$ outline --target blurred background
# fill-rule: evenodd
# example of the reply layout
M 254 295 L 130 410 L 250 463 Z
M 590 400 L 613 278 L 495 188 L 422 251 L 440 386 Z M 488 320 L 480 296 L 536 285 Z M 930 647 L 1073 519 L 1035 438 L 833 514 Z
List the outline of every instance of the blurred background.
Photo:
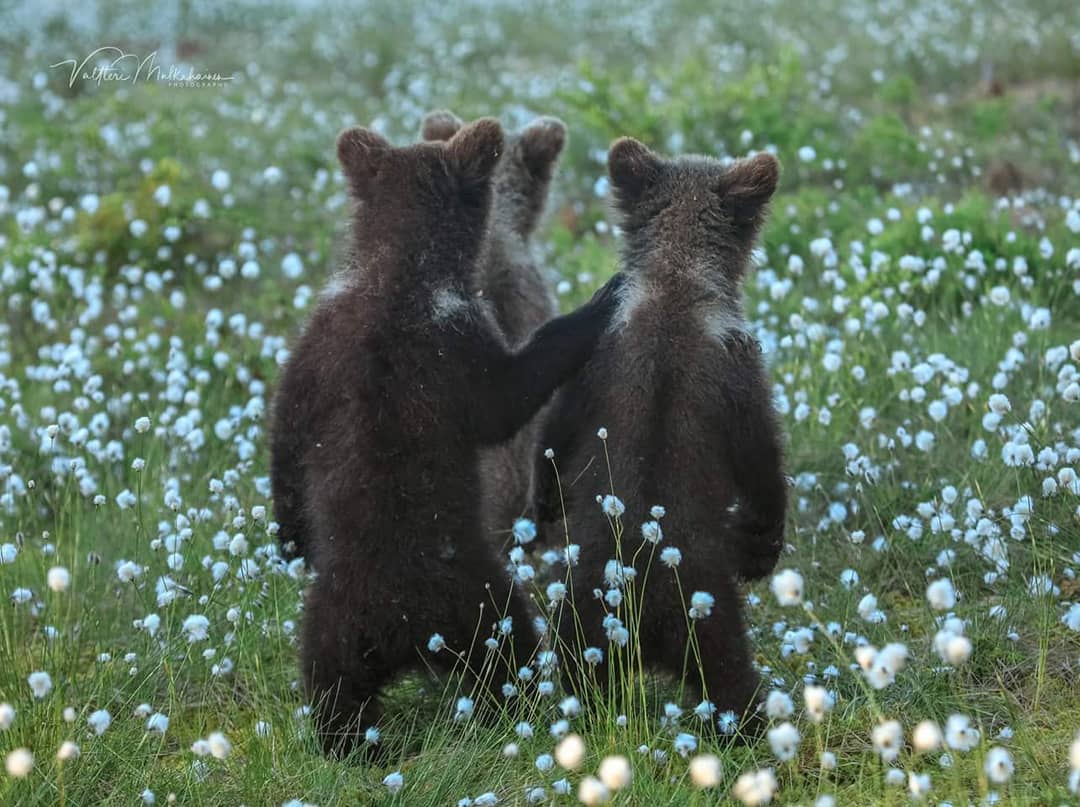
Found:
M 0 167 L 15 194 L 28 181 L 21 162 L 37 153 L 47 164 L 38 183 L 42 197 L 77 186 L 102 194 L 103 204 L 81 233 L 88 249 L 124 253 L 127 222 L 109 215 L 117 192 L 127 192 L 151 227 L 164 215 L 157 205 L 142 211 L 138 189 L 168 178 L 177 202 L 168 213 L 184 219 L 196 198 L 221 196 L 209 183 L 217 168 L 233 176 L 223 214 L 184 227 L 181 245 L 197 260 L 211 258 L 247 225 L 288 238 L 318 265 L 341 198 L 332 155 L 333 136 L 347 124 L 371 124 L 400 143 L 413 139 L 425 111 L 448 106 L 465 118 L 494 113 L 513 126 L 541 113 L 561 116 L 572 134 L 554 194 L 551 247 L 561 251 L 563 276 L 576 290 L 578 274 L 595 275 L 611 258 L 593 242 L 604 239 L 604 150 L 612 138 L 629 133 L 662 150 L 732 156 L 768 147 L 784 160 L 782 189 L 813 205 L 844 194 L 931 194 L 955 199 L 972 189 L 995 195 L 1032 191 L 1063 192 L 1080 174 L 1080 14 L 1069 0 L 938 2 L 934 0 L 699 2 L 546 2 L 362 3 L 52 2 L 1 3 L 0 96 L 5 102 Z M 201 89 L 162 81 L 70 81 L 70 61 L 106 46 L 182 69 L 233 77 Z

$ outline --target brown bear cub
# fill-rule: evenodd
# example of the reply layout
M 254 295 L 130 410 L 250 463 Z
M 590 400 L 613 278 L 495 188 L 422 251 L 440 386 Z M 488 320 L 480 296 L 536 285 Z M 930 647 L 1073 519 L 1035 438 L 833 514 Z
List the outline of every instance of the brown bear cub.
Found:
M 776 158 L 766 153 L 727 166 L 707 157 L 662 158 L 629 137 L 615 141 L 609 153 L 609 173 L 624 236 L 622 266 L 627 276 L 614 326 L 604 335 L 586 366 L 554 399 L 542 429 L 540 447 L 553 449 L 564 499 L 549 459 L 538 457 L 536 513 L 548 540 L 563 536 L 563 500 L 569 540 L 579 545 L 579 559 L 571 574 L 586 644 L 601 648 L 626 637 L 620 592 L 604 594 L 625 584 L 630 575 L 614 557 L 613 523 L 617 517 L 626 530 L 621 542 L 623 563 L 635 566 L 639 582 L 651 562 L 640 623 L 640 648 L 648 665 L 681 676 L 690 612 L 699 646 L 704 680 L 692 672 L 685 683 L 698 690 L 701 682 L 716 709 L 743 715 L 754 702 L 758 683 L 744 629 L 737 578 L 760 578 L 773 569 L 783 545 L 786 495 L 779 431 L 760 351 L 743 318 L 741 290 L 753 246 L 779 178 Z M 562 616 L 564 651 L 582 652 L 571 618 Z M 679 563 L 679 552 L 662 553 L 668 541 L 686 554 L 675 573 L 666 567 Z M 602 445 L 596 438 L 601 427 L 610 435 Z
M 532 255 L 530 240 L 543 211 L 556 164 L 566 142 L 566 126 L 556 118 L 542 117 L 507 138 L 506 147 L 494 174 L 494 197 L 491 226 L 480 265 L 477 287 L 481 297 L 487 301 L 497 324 L 511 347 L 521 345 L 534 330 L 557 314 L 555 302 Z M 528 508 L 533 459 L 541 414 L 510 441 L 481 451 L 481 463 L 485 532 L 497 541 L 505 540 L 514 523 Z M 449 140 L 464 124 L 455 114 L 444 110 L 431 113 L 422 121 L 421 136 L 428 141 Z
M 401 672 L 426 660 L 449 668 L 456 652 L 466 653 L 474 670 L 483 666 L 488 629 L 503 613 L 512 619 L 510 646 L 499 654 L 515 669 L 527 663 L 536 645 L 531 609 L 480 532 L 478 449 L 510 439 L 584 362 L 612 317 L 619 280 L 605 287 L 589 304 L 540 328 L 520 349 L 511 352 L 475 296 L 478 257 L 488 226 L 493 174 L 504 144 L 499 122 L 485 118 L 461 130 L 449 142 L 394 148 L 378 134 L 362 129 L 347 130 L 338 138 L 338 155 L 357 209 L 352 225 L 352 254 L 323 295 L 284 370 L 274 407 L 272 474 L 276 512 L 285 540 L 299 540 L 313 554 L 318 574 L 307 593 L 301 636 L 301 664 L 323 745 L 330 753 L 348 751 L 378 718 L 378 691 Z M 450 651 L 430 655 L 425 648 L 433 634 L 440 633 Z

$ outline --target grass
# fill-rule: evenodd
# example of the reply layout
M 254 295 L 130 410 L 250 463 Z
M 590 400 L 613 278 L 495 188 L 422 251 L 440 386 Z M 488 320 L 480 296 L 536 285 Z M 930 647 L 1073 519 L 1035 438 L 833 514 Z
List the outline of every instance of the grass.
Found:
M 1069 746 L 1080 727 L 1080 634 L 1063 621 L 1080 600 L 1080 500 L 1065 468 L 1080 469 L 1080 411 L 1069 386 L 1080 362 L 1080 201 L 1077 12 L 1067 3 L 945 5 L 912 0 L 898 4 L 765 2 L 704 7 L 688 0 L 671 4 L 559 3 L 543 12 L 484 2 L 432 9 L 376 1 L 360 13 L 333 6 L 180 6 L 173 20 L 128 3 L 102 3 L 100 17 L 49 18 L 19 6 L 0 53 L 0 194 L 0 545 L 0 590 L 13 600 L 0 617 L 0 699 L 17 713 L 0 735 L 0 757 L 26 747 L 36 758 L 28 777 L 0 776 L 0 804 L 135 803 L 145 791 L 186 804 L 449 804 L 493 792 L 502 803 L 523 803 L 531 787 L 564 804 L 552 784 L 565 777 L 573 790 L 608 754 L 627 755 L 635 776 L 615 804 L 709 804 L 728 799 L 740 773 L 772 767 L 781 803 L 901 804 L 909 785 L 890 786 L 870 733 L 882 720 L 900 720 L 906 742 L 892 768 L 931 776 L 930 802 L 1069 803 Z M 295 639 L 304 578 L 274 563 L 264 418 L 282 356 L 332 265 L 346 202 L 331 150 L 335 132 L 350 123 L 374 121 L 399 142 L 411 138 L 423 113 L 437 106 L 520 124 L 536 113 L 561 115 L 572 133 L 539 247 L 565 309 L 584 301 L 615 268 L 617 243 L 604 196 L 604 148 L 613 137 L 630 133 L 663 150 L 736 155 L 772 146 L 784 162 L 782 184 L 747 293 L 750 316 L 770 359 L 796 485 L 782 567 L 801 571 L 807 607 L 781 607 L 765 582 L 747 591 L 757 659 L 772 686 L 792 696 L 800 742 L 794 758 L 780 762 L 768 740 L 736 746 L 704 734 L 690 702 L 675 725 L 658 719 L 679 688 L 637 669 L 568 723 L 587 746 L 580 770 L 539 770 L 564 693 L 540 696 L 534 683 L 501 709 L 452 720 L 461 684 L 418 672 L 392 689 L 377 762 L 332 763 L 320 757 L 298 684 Z M 237 75 L 226 86 L 192 89 L 151 82 L 72 86 L 49 65 L 113 42 L 139 52 L 181 52 L 198 68 Z M 925 598 L 928 581 L 951 579 L 972 653 L 966 663 L 946 665 L 932 649 L 942 615 Z M 909 741 L 916 723 L 966 714 L 981 733 L 971 751 L 917 753 Z M 911 657 L 891 685 L 875 691 L 854 668 L 856 645 L 904 642 Z M 673 741 L 681 731 L 721 758 L 724 778 L 718 790 L 696 790 Z M 836 706 L 820 724 L 803 714 L 803 682 L 824 683 Z M 1017 770 L 1007 785 L 990 782 L 982 764 L 993 745 L 1008 749 Z M 200 757 L 191 745 L 221 731 L 232 750 Z M 990 394 L 1001 391 L 1013 409 L 986 429 Z M 1033 463 L 1007 466 L 1002 449 L 1027 441 Z M 47 671 L 53 689 L 36 699 L 26 678 Z M 164 734 L 148 732 L 144 705 L 169 719 Z M 188 616 L 206 616 L 208 636 L 189 642 Z M 52 591 L 46 577 L 58 565 L 71 573 L 65 590 Z M 863 619 L 858 606 L 871 593 L 885 621 Z M 104 708 L 112 724 L 98 737 L 86 719 Z M 626 552 L 636 550 L 638 525 L 620 525 Z M 55 759 L 64 739 L 79 744 L 78 759 Z M 117 575 L 122 560 L 142 570 L 132 581 Z M 396 770 L 404 780 L 396 795 L 382 781 Z M 300 259 L 299 275 L 282 270 L 287 255 Z M 835 753 L 836 770 L 822 769 L 821 752 Z

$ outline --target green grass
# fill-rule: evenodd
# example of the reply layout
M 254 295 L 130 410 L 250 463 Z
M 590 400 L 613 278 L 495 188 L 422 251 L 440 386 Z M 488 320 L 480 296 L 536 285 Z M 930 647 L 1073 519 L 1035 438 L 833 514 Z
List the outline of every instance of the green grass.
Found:
M 907 741 L 919 721 L 966 714 L 982 733 L 973 751 L 919 754 L 907 742 L 893 768 L 932 775 L 931 802 L 971 803 L 996 795 L 1011 804 L 1068 804 L 1069 746 L 1080 727 L 1080 636 L 1061 619 L 1080 598 L 1080 496 L 1064 489 L 1045 497 L 1043 480 L 1080 465 L 1080 403 L 1065 400 L 1069 369 L 1080 367 L 1080 202 L 1080 133 L 1076 11 L 1066 2 L 947 5 L 909 0 L 891 12 L 867 3 L 684 3 L 659 5 L 556 3 L 540 12 L 472 3 L 438 10 L 378 1 L 361 13 L 276 6 L 183 9 L 173 29 L 133 3 L 105 3 L 98 24 L 21 13 L 0 39 L 0 71 L 18 86 L 0 95 L 0 544 L 16 557 L 0 566 L 0 593 L 31 592 L 0 614 L 0 697 L 17 715 L 0 737 L 0 756 L 28 747 L 36 760 L 27 778 L 0 775 L 0 804 L 135 804 L 145 788 L 183 804 L 450 804 L 491 791 L 511 805 L 539 786 L 558 804 L 551 784 L 566 776 L 575 790 L 608 754 L 629 756 L 635 778 L 615 804 L 713 804 L 729 798 L 739 773 L 773 767 L 781 803 L 904 804 L 908 786 L 890 787 L 870 736 L 881 720 L 900 720 Z M 391 690 L 378 759 L 331 762 L 320 756 L 297 677 L 296 638 L 304 580 L 272 563 L 265 418 L 283 351 L 332 266 L 347 203 L 331 154 L 338 129 L 373 120 L 399 143 L 411 139 L 424 112 L 442 106 L 519 125 L 535 113 L 563 116 L 571 134 L 539 247 L 565 309 L 584 301 L 616 268 L 617 247 L 601 182 L 607 142 L 628 133 L 662 150 L 737 155 L 769 146 L 785 165 L 757 273 L 748 280 L 747 306 L 777 382 L 795 487 L 783 567 L 801 571 L 810 608 L 781 608 L 765 583 L 748 590 L 757 660 L 777 689 L 792 694 L 801 741 L 794 759 L 780 763 L 766 739 L 743 746 L 704 735 L 675 681 L 655 680 L 626 656 L 627 673 L 600 695 L 581 680 L 590 708 L 569 722 L 588 750 L 579 771 L 538 771 L 564 692 L 540 697 L 534 683 L 502 707 L 481 703 L 472 721 L 451 720 L 463 684 L 419 671 Z M 51 64 L 112 42 L 142 52 L 179 43 L 196 67 L 238 75 L 226 87 L 189 89 L 151 83 L 71 87 Z M 973 650 L 967 663 L 947 668 L 932 649 L 939 614 L 926 603 L 928 581 L 952 578 Z M 860 643 L 905 642 L 911 658 L 890 686 L 874 691 L 852 667 Z M 691 732 L 724 766 L 719 790 L 697 791 L 673 745 L 675 731 Z M 1005 466 L 1001 448 L 1017 433 L 1058 455 L 1046 468 Z M 820 725 L 802 713 L 802 681 L 824 682 L 837 704 Z M 992 745 L 1008 748 L 1017 770 L 1007 786 L 989 782 L 982 763 Z M 992 431 L 982 425 L 997 379 L 1013 408 Z M 191 744 L 222 731 L 233 747 L 226 759 L 195 755 Z M 1009 564 L 997 572 L 981 551 L 997 530 Z M 208 638 L 190 643 L 182 624 L 193 613 L 209 619 Z M 808 654 L 789 652 L 786 631 L 814 630 Z M 1006 165 L 1021 187 L 1003 207 L 996 195 Z M 142 703 L 170 720 L 163 735 L 148 733 Z M 54 565 L 70 570 L 70 587 L 52 592 L 45 581 Z M 36 700 L 26 677 L 48 671 L 54 689 Z M 874 625 L 857 612 L 867 593 L 888 618 Z M 1010 514 L 1024 495 L 1033 511 L 1010 538 Z M 668 699 L 687 710 L 675 729 L 658 720 Z M 64 739 L 78 743 L 81 757 L 61 763 L 54 757 Z M 112 725 L 96 737 L 86 718 L 107 708 Z M 303 274 L 289 278 L 280 267 L 290 252 L 302 259 Z M 1028 582 L 1047 574 L 1057 592 L 1033 596 Z M 182 588 L 161 602 L 155 584 L 166 575 Z M 132 583 L 116 575 L 124 559 L 145 569 Z M 933 530 L 931 517 L 948 513 L 958 532 Z M 626 524 L 623 549 L 636 551 L 639 524 Z M 161 617 L 155 636 L 133 624 L 151 613 Z M 954 397 L 942 421 L 932 419 L 930 403 Z M 399 769 L 405 785 L 395 796 L 381 782 Z M 936 372 L 917 382 L 910 368 L 925 362 Z M 231 175 L 226 192 L 211 181 L 219 168 Z M 1051 312 L 1047 328 L 1031 324 L 1038 308 Z M 821 752 L 836 754 L 836 770 L 822 770 Z M 860 578 L 848 591 L 839 581 L 849 568 Z M 921 431 L 935 438 L 925 452 L 914 441 Z M 518 722 L 530 721 L 534 737 L 516 736 Z M 257 279 L 238 271 L 254 255 Z

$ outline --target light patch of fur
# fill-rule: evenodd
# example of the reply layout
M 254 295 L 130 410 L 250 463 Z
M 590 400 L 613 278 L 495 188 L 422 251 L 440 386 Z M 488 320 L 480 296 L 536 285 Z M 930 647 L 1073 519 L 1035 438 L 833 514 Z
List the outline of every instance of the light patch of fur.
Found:
M 323 288 L 320 295 L 323 300 L 331 300 L 346 293 L 355 288 L 358 284 L 357 280 L 354 274 L 350 272 L 338 272 L 331 277 Z
M 733 332 L 747 332 L 747 325 L 741 313 L 736 306 L 721 298 L 710 307 L 700 309 L 698 313 L 703 327 L 708 337 L 717 341 L 725 341 Z M 619 305 L 612 319 L 612 324 L 619 328 L 627 326 L 639 307 L 647 304 L 655 296 L 643 281 L 631 278 L 626 284 L 621 292 Z
M 707 312 L 704 317 L 705 330 L 709 337 L 717 341 L 723 341 L 736 332 L 746 332 L 747 328 L 745 321 L 740 313 L 725 306 L 715 308 Z
M 468 301 L 456 290 L 445 286 L 436 290 L 433 296 L 432 305 L 433 318 L 437 322 L 442 322 L 453 318 L 468 309 Z
M 620 327 L 627 325 L 632 318 L 638 307 L 646 303 L 650 296 L 644 283 L 637 278 L 629 277 L 620 293 L 620 299 L 616 310 L 612 318 L 612 325 Z

